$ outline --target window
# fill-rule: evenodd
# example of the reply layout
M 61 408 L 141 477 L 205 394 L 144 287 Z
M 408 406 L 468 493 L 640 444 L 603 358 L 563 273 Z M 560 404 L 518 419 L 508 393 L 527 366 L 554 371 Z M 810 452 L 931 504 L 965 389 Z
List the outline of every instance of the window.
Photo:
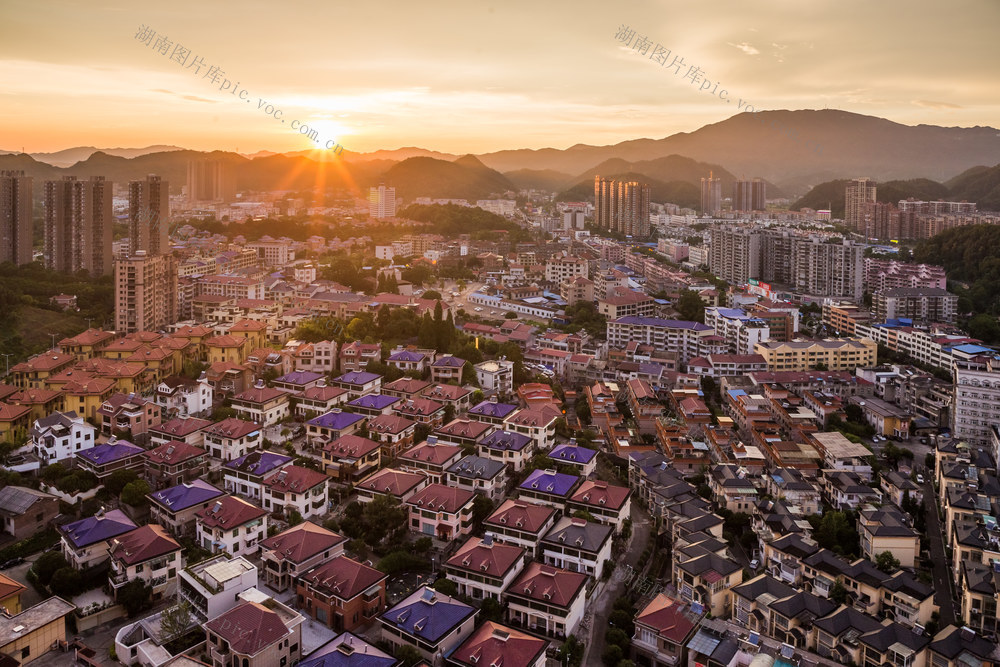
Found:
M 21 658 L 22 660 L 30 656 L 30 646 L 26 646 L 22 648 L 21 654 Z

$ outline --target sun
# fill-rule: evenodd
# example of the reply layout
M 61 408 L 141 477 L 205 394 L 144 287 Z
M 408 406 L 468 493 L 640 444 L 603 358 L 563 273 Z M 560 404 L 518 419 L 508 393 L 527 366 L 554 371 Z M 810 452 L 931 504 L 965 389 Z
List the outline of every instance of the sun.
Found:
M 348 149 L 344 139 L 349 135 L 353 133 L 348 126 L 329 118 L 310 118 L 303 123 L 318 133 L 318 138 L 316 142 L 318 150 L 325 150 L 326 144 L 333 146 L 338 143 Z

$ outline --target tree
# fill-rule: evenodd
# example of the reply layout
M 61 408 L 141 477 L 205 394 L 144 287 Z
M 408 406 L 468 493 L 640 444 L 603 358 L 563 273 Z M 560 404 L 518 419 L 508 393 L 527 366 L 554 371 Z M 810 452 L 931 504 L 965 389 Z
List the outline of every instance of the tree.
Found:
M 393 652 L 394 657 L 401 662 L 399 667 L 412 667 L 418 664 L 424 660 L 422 655 L 416 648 L 404 644 L 396 647 Z
M 849 403 L 845 406 L 844 410 L 848 420 L 855 423 L 864 423 L 864 413 L 862 407 L 853 403 Z
M 592 423 L 592 417 L 589 403 L 584 398 L 579 398 L 575 401 L 574 410 L 580 422 L 585 425 L 588 425 Z
M 142 579 L 134 579 L 117 590 L 116 597 L 116 601 L 123 606 L 130 617 L 134 617 L 143 611 L 152 607 L 152 587 Z
M 480 610 L 479 619 L 482 621 L 492 621 L 498 623 L 503 622 L 503 608 L 499 601 L 492 597 L 488 597 L 483 600 Z
M 901 567 L 900 561 L 889 551 L 883 551 L 876 556 L 876 567 L 881 571 L 887 573 L 893 573 Z
M 130 483 L 138 479 L 138 475 L 134 470 L 128 469 L 121 469 L 113 472 L 104 483 L 104 488 L 114 496 L 120 496 L 124 488 Z
M 293 510 L 289 515 L 288 521 L 290 526 L 296 526 L 304 522 L 304 519 L 301 514 L 298 510 Z
M 696 291 L 690 290 L 683 290 L 674 305 L 674 308 L 679 314 L 683 320 L 700 322 L 704 322 L 704 317 L 705 305 L 700 296 Z
M 431 300 L 440 300 L 443 298 L 441 293 L 436 290 L 426 290 L 421 296 L 421 298 Z
M 585 650 L 585 645 L 575 635 L 571 635 L 563 644 L 557 652 L 557 659 L 560 665 L 567 665 L 570 667 L 579 667 L 582 662 Z
M 50 551 L 42 554 L 33 564 L 32 568 L 39 582 L 43 585 L 48 586 L 55 572 L 70 565 L 60 551 Z
M 473 524 L 477 529 L 481 526 L 483 521 L 490 516 L 494 508 L 492 501 L 487 497 L 481 494 L 477 493 L 474 498 L 473 505 Z
M 179 636 L 186 632 L 191 623 L 191 608 L 190 603 L 186 600 L 182 600 L 178 604 L 163 611 L 161 616 L 160 625 L 162 638 L 166 641 Z
M 149 484 L 143 480 L 136 480 L 126 485 L 122 491 L 120 496 L 121 502 L 136 507 L 145 505 L 149 501 L 145 496 L 151 492 Z
M 624 659 L 624 652 L 620 646 L 614 644 L 610 644 L 605 649 L 601 656 L 601 660 L 606 667 L 616 667 L 619 662 Z
M 448 596 L 453 597 L 458 594 L 458 588 L 456 582 L 443 577 L 437 580 L 433 585 L 434 590 Z
M 75 569 L 69 566 L 66 566 L 54 572 L 49 583 L 49 587 L 53 594 L 65 599 L 69 599 L 79 594 L 83 585 L 81 574 Z
M 1000 340 L 1000 324 L 995 316 L 985 313 L 980 313 L 971 318 L 967 324 L 966 327 L 971 337 L 979 339 L 987 343 L 993 343 Z
M 830 599 L 837 604 L 846 604 L 847 600 L 848 592 L 847 590 L 840 581 L 836 581 L 830 591 Z

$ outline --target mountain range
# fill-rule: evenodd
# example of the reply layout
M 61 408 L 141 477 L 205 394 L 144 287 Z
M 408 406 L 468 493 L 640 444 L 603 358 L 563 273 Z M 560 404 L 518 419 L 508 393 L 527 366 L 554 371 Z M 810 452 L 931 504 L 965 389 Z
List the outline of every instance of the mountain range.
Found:
M 995 165 L 1000 164 L 1000 131 L 990 127 L 907 126 L 884 119 L 837 110 L 745 112 L 689 133 L 679 133 L 660 139 L 638 139 L 607 146 L 576 145 L 567 149 L 521 149 L 460 156 L 412 147 L 363 153 L 345 152 L 339 157 L 307 151 L 279 154 L 262 151 L 249 156 L 221 151 L 206 153 L 165 146 L 130 149 L 73 148 L 53 153 L 30 155 L 0 151 L 0 169 L 22 169 L 40 181 L 68 174 L 84 177 L 97 174 L 121 182 L 156 173 L 170 181 L 174 193 L 186 182 L 187 162 L 203 156 L 231 163 L 239 189 L 304 190 L 317 186 L 362 189 L 382 182 L 395 187 L 403 200 L 421 196 L 479 199 L 526 187 L 559 193 L 560 200 L 592 197 L 594 175 L 640 179 L 650 183 L 654 201 L 668 201 L 689 206 L 697 204 L 699 180 L 712 172 L 723 180 L 723 194 L 727 196 L 736 177 L 762 177 L 769 182 L 768 197 L 803 195 L 803 207 L 825 197 L 820 209 L 837 199 L 835 180 L 866 176 L 880 182 L 926 179 L 960 196 L 969 191 L 992 197 Z M 900 187 L 899 193 L 915 191 L 913 184 Z M 943 192 L 926 183 L 926 192 Z M 893 186 L 879 186 L 889 195 Z

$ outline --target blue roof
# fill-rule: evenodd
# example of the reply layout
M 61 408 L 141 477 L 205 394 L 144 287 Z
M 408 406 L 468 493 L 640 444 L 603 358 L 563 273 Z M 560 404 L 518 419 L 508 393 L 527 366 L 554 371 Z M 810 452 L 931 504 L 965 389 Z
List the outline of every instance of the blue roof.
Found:
M 316 651 L 311 654 L 309 658 L 299 662 L 297 667 L 391 667 L 399 663 L 396 659 L 349 632 L 345 632 L 332 640 Z
M 364 415 L 340 411 L 332 411 L 309 420 L 308 424 L 315 426 L 337 430 L 348 427 L 361 420 L 364 419 Z
M 74 547 L 80 548 L 113 538 L 133 530 L 138 527 L 131 519 L 120 510 L 113 510 L 100 517 L 96 516 L 89 517 L 61 526 L 60 531 Z
M 407 350 L 403 350 L 393 354 L 388 359 L 389 361 L 406 362 L 418 362 L 425 359 L 427 355 Z
M 353 371 L 336 378 L 336 382 L 355 384 L 366 384 L 381 378 L 381 375 L 374 373 L 359 371 Z
M 993 349 L 973 344 L 963 344 L 949 348 L 967 354 L 973 354 L 992 353 L 996 351 Z
M 727 308 L 719 307 L 714 309 L 717 313 L 723 317 L 730 318 L 744 318 L 747 316 L 746 312 L 741 309 L 731 308 Z
M 433 366 L 438 367 L 445 367 L 458 368 L 464 366 L 466 360 L 453 356 L 444 356 L 434 362 Z
M 348 403 L 349 406 L 373 409 L 382 410 L 402 400 L 400 397 L 377 394 L 369 394 L 353 400 Z
M 262 476 L 291 461 L 291 457 L 266 451 L 255 451 L 227 463 L 223 466 L 228 469 L 251 473 L 257 476 Z
M 617 319 L 614 323 L 652 326 L 656 326 L 668 328 L 674 328 L 691 329 L 697 331 L 709 330 L 713 328 L 698 322 L 648 317 L 632 316 L 626 316 Z
M 486 400 L 469 409 L 469 414 L 479 415 L 502 419 L 506 417 L 518 409 L 517 405 L 501 403 L 494 403 L 488 400 Z
M 584 447 L 565 444 L 553 448 L 549 454 L 549 457 L 555 460 L 566 461 L 572 461 L 585 464 L 590 462 L 597 454 L 596 450 L 589 449 Z
M 102 465 L 120 460 L 137 454 L 141 454 L 145 451 L 143 448 L 126 441 L 119 441 L 112 443 L 107 443 L 95 446 L 77 453 L 77 456 L 81 457 L 96 465 Z
M 202 479 L 197 479 L 190 483 L 178 485 L 150 494 L 156 501 L 174 511 L 180 511 L 215 498 L 225 493 Z
M 529 436 L 516 432 L 500 430 L 495 430 L 480 442 L 482 445 L 492 449 L 504 450 L 519 451 L 528 445 L 532 441 Z
M 283 382 L 293 384 L 307 384 L 318 380 L 324 377 L 324 374 L 310 371 L 294 371 L 276 379 L 275 382 Z
M 567 496 L 580 480 L 579 476 L 538 469 L 531 473 L 519 487 L 526 490 L 536 490 L 560 496 Z
M 473 607 L 460 602 L 452 598 L 448 598 L 424 586 L 398 605 L 382 614 L 380 619 L 389 626 L 393 626 L 406 633 L 420 638 L 432 644 L 436 644 L 476 611 Z

